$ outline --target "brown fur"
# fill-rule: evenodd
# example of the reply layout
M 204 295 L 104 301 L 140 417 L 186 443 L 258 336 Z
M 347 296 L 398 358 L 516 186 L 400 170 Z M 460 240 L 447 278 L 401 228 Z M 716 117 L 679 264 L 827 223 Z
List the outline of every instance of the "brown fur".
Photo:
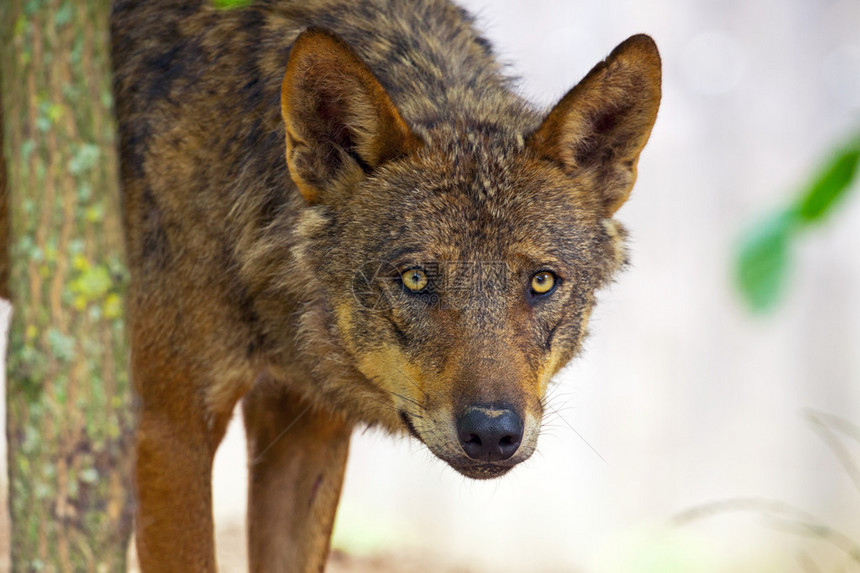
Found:
M 249 544 L 253 571 L 319 571 L 323 569 L 352 426 L 374 423 L 394 432 L 409 431 L 459 472 L 477 479 L 501 475 L 534 452 L 548 380 L 580 349 L 597 290 L 625 263 L 624 229 L 611 217 L 628 196 L 636 176 L 636 162 L 655 119 L 660 97 L 660 60 L 651 38 L 636 36 L 623 43 L 545 116 L 516 95 L 466 13 L 446 0 L 332 0 L 264 2 L 236 11 L 217 11 L 204 2 L 116 0 L 112 26 L 128 249 L 133 280 L 129 303 L 133 373 L 141 405 L 138 439 L 138 550 L 144 571 L 214 571 L 210 483 L 212 459 L 235 404 L 242 396 L 250 459 Z M 468 458 L 457 439 L 456 417 L 481 405 L 515 411 L 525 422 L 521 445 L 510 459 L 490 462 Z M 397 281 L 401 271 L 420 266 L 431 280 L 426 290 L 414 295 Z M 547 296 L 535 296 L 529 289 L 531 276 L 544 269 L 554 272 L 558 286 Z

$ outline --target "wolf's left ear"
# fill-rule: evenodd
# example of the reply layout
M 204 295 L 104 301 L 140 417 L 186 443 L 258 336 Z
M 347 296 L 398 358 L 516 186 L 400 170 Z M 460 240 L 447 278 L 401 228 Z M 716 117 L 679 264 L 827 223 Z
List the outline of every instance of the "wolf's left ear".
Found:
M 286 135 L 286 157 L 291 177 L 309 204 L 337 200 L 336 194 L 358 182 L 385 162 L 421 147 L 421 140 L 414 135 L 402 118 L 387 93 L 369 69 L 341 39 L 326 30 L 310 29 L 301 34 L 293 44 L 282 85 L 281 104 Z
M 558 163 L 570 174 L 583 174 L 591 178 L 609 218 L 626 200 L 635 181 L 638 157 L 648 139 L 655 120 L 661 97 L 661 61 L 655 42 L 648 35 L 635 35 L 623 42 L 602 62 L 596 65 L 579 84 L 569 91 L 551 111 L 539 128 L 529 138 L 529 144 L 542 155 Z

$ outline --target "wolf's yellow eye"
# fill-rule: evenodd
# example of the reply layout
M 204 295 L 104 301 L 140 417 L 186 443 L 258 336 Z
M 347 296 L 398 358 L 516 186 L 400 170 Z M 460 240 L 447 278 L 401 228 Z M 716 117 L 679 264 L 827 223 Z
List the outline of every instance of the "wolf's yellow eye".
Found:
M 551 291 L 555 285 L 555 277 L 550 271 L 541 271 L 532 276 L 531 283 L 531 289 L 534 294 L 545 294 Z
M 426 274 L 422 269 L 414 268 L 406 271 L 401 274 L 401 279 L 406 288 L 413 292 L 420 292 L 427 286 L 429 281 Z

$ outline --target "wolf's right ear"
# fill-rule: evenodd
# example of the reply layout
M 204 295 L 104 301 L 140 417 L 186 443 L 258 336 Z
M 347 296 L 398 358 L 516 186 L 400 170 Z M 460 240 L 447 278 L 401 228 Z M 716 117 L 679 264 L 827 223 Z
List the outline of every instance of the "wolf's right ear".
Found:
M 286 157 L 291 177 L 306 200 L 312 204 L 334 199 L 330 195 L 347 186 L 356 184 L 368 174 L 385 162 L 421 147 L 421 140 L 411 132 L 384 89 L 369 69 L 340 38 L 325 30 L 311 29 L 299 35 L 292 47 L 282 85 L 281 104 L 286 134 Z
M 661 97 L 661 60 L 655 43 L 647 35 L 636 35 L 621 43 L 606 59 L 595 66 L 580 83 L 570 90 L 552 110 L 538 129 L 529 137 L 529 144 L 541 155 L 557 163 L 568 173 L 586 177 L 597 193 L 606 217 L 611 216 L 626 200 L 635 181 L 638 157 L 648 139 L 656 117 Z

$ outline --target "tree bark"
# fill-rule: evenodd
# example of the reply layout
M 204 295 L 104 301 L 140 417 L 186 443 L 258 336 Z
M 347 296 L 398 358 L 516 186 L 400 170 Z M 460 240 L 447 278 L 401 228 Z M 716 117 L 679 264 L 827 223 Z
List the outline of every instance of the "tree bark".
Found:
M 9 232 L 8 198 L 6 180 L 6 170 L 4 153 L 3 122 L 3 106 L 0 104 L 0 298 L 9 299 L 9 294 L 8 290 L 9 258 L 8 238 Z M 0 94 L 2 94 L 3 87 L 2 66 L 0 66 Z M 3 363 L 3 357 L 0 357 L 0 363 Z
M 133 414 L 128 376 L 122 302 L 127 278 L 123 260 L 117 160 L 110 80 L 107 0 L 0 0 L 0 63 L 9 220 L 9 292 L 14 309 L 9 341 L 7 407 L 13 571 L 125 571 L 127 546 L 131 527 L 130 469 Z

